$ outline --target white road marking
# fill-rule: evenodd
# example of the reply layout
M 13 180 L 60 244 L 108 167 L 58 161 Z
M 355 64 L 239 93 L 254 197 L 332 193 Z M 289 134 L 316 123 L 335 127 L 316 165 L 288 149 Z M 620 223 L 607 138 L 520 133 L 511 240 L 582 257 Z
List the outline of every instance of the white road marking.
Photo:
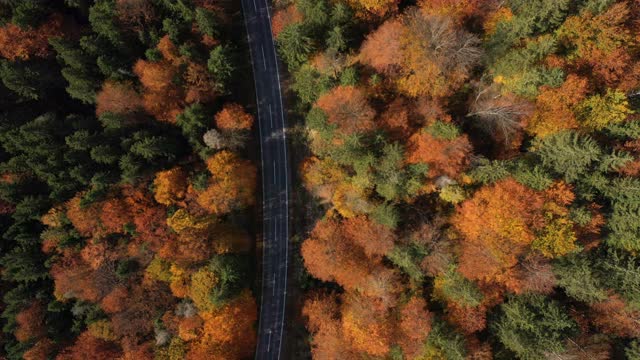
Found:
M 276 163 L 274 159 L 273 164 L 273 184 L 276 184 L 277 183 L 276 168 Z
M 272 296 L 275 296 L 276 282 L 276 275 L 274 272 L 273 277 L 273 292 Z
M 289 187 L 288 180 L 288 170 L 287 166 L 284 166 L 285 172 L 285 184 L 286 188 L 285 195 L 285 203 L 286 207 L 285 220 L 285 231 L 286 237 L 285 246 L 285 274 L 284 283 L 287 284 L 288 271 L 286 271 L 288 267 L 288 246 L 289 240 L 288 217 L 288 211 L 289 207 L 288 202 L 288 191 Z M 287 150 L 286 135 L 284 119 L 284 111 L 280 78 L 276 52 L 274 51 L 275 68 L 279 90 L 278 95 L 281 107 L 281 118 L 283 134 L 284 148 L 284 155 L 285 165 L 288 158 L 287 155 Z M 284 322 L 286 303 L 286 285 L 285 285 L 284 300 L 282 304 L 280 339 L 278 353 L 278 360 L 280 359 Z M 269 7 L 267 4 L 266 8 L 268 19 L 270 34 L 272 34 L 271 19 Z M 271 41 L 275 49 L 275 44 L 273 44 L 273 37 L 271 37 Z
M 256 0 L 253 0 L 254 8 L 255 11 L 257 12 L 258 9 L 257 8 Z
M 269 109 L 270 123 L 272 130 L 273 128 L 273 116 L 271 104 L 269 104 Z
M 262 57 L 263 59 L 263 66 L 266 71 L 267 69 L 266 59 L 265 55 L 264 48 L 261 44 Z
M 268 343 L 267 352 L 270 352 L 271 338 L 271 336 L 272 334 L 270 330 L 269 335 L 269 339 Z

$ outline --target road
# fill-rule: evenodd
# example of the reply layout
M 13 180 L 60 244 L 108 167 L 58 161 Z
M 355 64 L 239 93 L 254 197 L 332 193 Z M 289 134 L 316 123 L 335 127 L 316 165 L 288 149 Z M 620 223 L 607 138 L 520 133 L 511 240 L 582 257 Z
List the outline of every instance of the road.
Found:
M 288 248 L 289 233 L 288 228 L 288 212 L 289 190 L 288 161 L 285 128 L 285 119 L 276 51 L 271 29 L 270 10 L 268 0 L 241 0 L 248 37 L 255 83 L 257 110 L 261 152 L 263 203 L 263 251 L 262 286 L 256 355 L 256 359 L 280 359 L 283 351 L 283 339 L 287 286 Z

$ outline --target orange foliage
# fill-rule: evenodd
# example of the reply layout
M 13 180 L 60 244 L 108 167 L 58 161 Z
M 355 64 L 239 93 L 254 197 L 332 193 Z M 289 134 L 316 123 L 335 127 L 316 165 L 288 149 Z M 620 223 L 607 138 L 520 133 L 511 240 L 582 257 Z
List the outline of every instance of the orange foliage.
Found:
M 544 202 L 544 198 L 532 190 L 509 178 L 498 182 L 493 185 L 484 187 L 475 193 L 473 197 L 462 204 L 452 219 L 454 226 L 464 237 L 461 242 L 460 273 L 470 279 L 501 283 L 516 289 L 518 285 L 514 283 L 512 267 L 518 263 L 518 258 L 535 239 L 535 229 L 540 229 L 544 224 L 542 209 Z
M 158 205 L 143 187 L 134 188 L 127 186 L 122 189 L 122 195 L 132 217 L 132 221 L 135 226 L 136 240 L 142 243 L 146 243 L 152 250 L 157 250 L 160 246 L 168 237 L 172 236 L 166 223 L 166 209 L 162 206 Z
M 207 160 L 207 166 L 212 175 L 208 188 L 198 196 L 197 200 L 200 205 L 207 210 L 215 214 L 223 214 L 235 209 L 252 205 L 255 201 L 255 192 L 257 169 L 250 161 L 241 159 L 235 154 L 229 151 L 222 151 L 217 153 Z
M 221 130 L 250 130 L 253 125 L 254 120 L 253 116 L 245 112 L 245 111 L 241 105 L 233 103 L 229 103 L 224 106 L 222 110 L 215 115 L 216 126 Z
M 162 121 L 175 122 L 176 118 L 184 104 L 184 94 L 180 88 L 175 82 L 179 74 L 180 67 L 184 60 L 178 55 L 177 50 L 166 35 L 160 41 L 157 47 L 165 59 L 157 63 L 143 60 L 138 60 L 134 66 L 134 73 L 138 76 L 143 88 L 143 106 L 147 112 Z
M 186 190 L 188 185 L 187 181 L 186 174 L 181 168 L 177 167 L 169 170 L 158 172 L 155 177 L 154 183 L 155 189 L 155 200 L 159 203 L 168 206 L 179 203 L 183 200 L 186 194 Z
M 137 92 L 135 91 L 130 83 L 119 83 L 108 80 L 103 85 L 102 89 L 96 96 L 96 115 L 99 116 L 104 113 L 127 114 L 135 112 L 142 108 L 142 100 Z
M 612 295 L 606 300 L 591 306 L 593 322 L 602 332 L 616 336 L 633 338 L 640 336 L 640 311 L 630 309 L 620 297 L 616 295 Z
M 364 132 L 369 131 L 375 128 L 373 120 L 376 112 L 370 106 L 364 93 L 361 89 L 351 86 L 339 86 L 321 96 L 317 101 L 316 106 L 325 111 L 328 117 L 328 122 L 336 126 L 343 132 L 349 135 L 358 132 Z
M 371 258 L 377 255 L 384 255 L 391 251 L 394 245 L 395 236 L 391 230 L 387 227 L 370 220 L 365 216 L 359 216 L 349 219 L 345 219 L 342 223 L 342 233 L 345 238 L 362 248 L 367 256 Z
M 46 335 L 45 314 L 42 304 L 35 302 L 20 311 L 15 318 L 17 324 L 17 328 L 14 333 L 17 340 L 21 342 L 25 342 L 31 340 L 37 340 Z
M 333 219 L 325 220 L 317 223 L 309 238 L 303 242 L 301 251 L 307 270 L 316 277 L 324 281 L 334 281 L 348 290 L 358 290 L 362 294 L 376 299 L 378 307 L 383 308 L 389 307 L 395 302 L 396 298 L 398 280 L 396 272 L 381 266 L 382 254 L 387 252 L 391 248 L 393 236 L 385 227 L 377 224 L 371 223 L 363 218 L 346 219 L 341 223 Z M 354 234 L 357 230 L 357 226 L 363 226 L 368 229 L 364 235 Z M 361 245 L 364 241 L 368 241 L 372 244 L 365 244 L 366 248 Z
M 395 139 L 404 139 L 409 136 L 411 132 L 410 115 L 406 102 L 398 99 L 391 103 L 381 117 L 382 123 L 382 127 Z
M 401 92 L 413 97 L 425 96 L 438 98 L 449 95 L 467 79 L 470 70 L 479 59 L 481 54 L 478 48 L 479 41 L 473 35 L 457 29 L 449 17 L 429 14 L 425 11 L 411 9 L 400 19 L 390 19 L 368 37 L 360 50 L 360 61 L 392 77 Z
M 536 111 L 528 123 L 527 131 L 535 135 L 542 137 L 567 129 L 574 129 L 578 128 L 578 123 L 573 110 L 585 97 L 587 92 L 587 80 L 571 74 L 559 88 L 542 87 L 536 101 Z
M 431 15 L 449 16 L 461 23 L 467 18 L 478 12 L 480 3 L 480 0 L 419 0 L 418 3 L 422 10 Z
M 23 355 L 23 360 L 38 360 L 49 359 L 55 350 L 55 344 L 49 339 L 45 338 L 35 343 L 35 345 L 30 349 L 26 351 Z
M 402 23 L 399 19 L 390 19 L 382 24 L 377 30 L 369 34 L 360 51 L 360 57 L 361 61 L 369 65 L 379 72 L 393 73 L 400 65 L 399 56 L 402 50 L 401 38 L 405 29 Z
M 84 208 L 80 207 L 80 202 L 84 193 L 79 193 L 66 203 L 67 210 L 66 214 L 69 219 L 80 235 L 87 237 L 91 236 L 96 230 L 98 226 L 99 214 L 99 205 L 94 203 Z
M 356 15 L 361 18 L 382 17 L 392 12 L 397 11 L 399 0 L 348 0 L 349 5 L 356 9 Z
M 305 188 L 315 196 L 328 203 L 332 198 L 338 185 L 345 180 L 346 175 L 339 165 L 329 158 L 320 159 L 316 157 L 311 157 L 302 162 L 301 171 Z
M 412 359 L 418 356 L 423 351 L 423 345 L 427 338 L 431 330 L 431 324 L 433 316 L 426 308 L 426 303 L 422 297 L 412 297 L 407 304 L 404 305 L 400 311 L 400 318 L 398 340 L 407 358 Z
M 83 360 L 87 358 L 87 354 L 91 354 L 91 360 L 112 360 L 120 357 L 121 353 L 117 346 L 114 343 L 105 341 L 94 337 L 87 331 L 86 331 L 79 335 L 73 345 L 63 350 L 56 358 L 56 360 Z
M 312 356 L 316 359 L 338 359 L 353 360 L 361 358 L 357 354 L 353 352 L 343 338 L 341 326 L 339 319 L 339 311 L 336 296 L 332 294 L 331 295 L 313 296 L 305 301 L 302 313 L 307 319 L 307 327 L 313 335 L 311 345 Z
M 447 304 L 447 315 L 446 317 L 449 322 L 455 325 L 459 329 L 466 334 L 471 334 L 475 332 L 482 331 L 486 326 L 486 315 L 487 309 L 481 305 L 476 307 L 466 306 L 452 302 Z
M 469 156 L 472 149 L 471 145 L 466 135 L 460 136 L 452 140 L 440 139 L 433 136 L 425 131 L 419 131 L 409 138 L 407 146 L 407 157 L 406 161 L 411 164 L 414 163 L 425 163 L 429 165 L 429 170 L 428 175 L 433 178 L 443 175 L 455 177 L 465 170 L 469 163 Z
M 111 197 L 102 203 L 102 210 L 100 214 L 100 220 L 102 225 L 107 233 L 124 233 L 124 226 L 131 221 L 131 216 L 129 212 L 129 208 L 127 204 L 123 199 L 115 197 Z
M 210 359 L 214 360 L 241 359 L 253 356 L 256 339 L 255 324 L 257 317 L 257 309 L 255 301 L 249 292 L 245 291 L 227 305 L 222 308 L 211 313 L 205 313 L 201 314 L 204 321 L 201 337 L 194 341 L 186 356 L 186 360 L 199 360 Z
M 126 302 L 130 295 L 126 287 L 120 285 L 115 287 L 114 287 L 112 291 L 104 297 L 100 303 L 102 309 L 108 314 L 117 313 L 123 311 L 125 307 Z
M 23 29 L 12 23 L 8 23 L 0 28 L 0 56 L 12 61 L 19 60 L 27 60 L 34 56 L 42 58 L 48 56 L 50 52 L 49 43 L 49 38 L 61 36 L 62 17 L 58 15 L 54 15 L 49 18 L 47 22 L 34 29 Z
M 283 9 L 279 10 L 273 15 L 271 24 L 273 37 L 276 39 L 283 29 L 288 26 L 293 24 L 300 23 L 303 19 L 303 14 L 299 11 L 294 2 L 292 4 Z
M 359 352 L 375 356 L 383 356 L 389 352 L 392 339 L 392 329 L 387 312 L 376 311 L 376 307 L 372 304 L 370 299 L 362 296 L 356 293 L 348 293 L 343 297 L 342 314 L 342 329 L 345 341 L 349 343 L 351 348 Z

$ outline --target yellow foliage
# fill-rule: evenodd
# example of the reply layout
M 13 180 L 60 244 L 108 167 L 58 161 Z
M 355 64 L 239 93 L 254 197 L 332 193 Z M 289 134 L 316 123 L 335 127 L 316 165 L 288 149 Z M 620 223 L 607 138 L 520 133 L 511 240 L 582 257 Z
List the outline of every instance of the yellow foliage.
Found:
M 203 230 L 207 229 L 214 225 L 215 218 L 210 216 L 202 217 L 195 217 L 183 209 L 178 209 L 172 216 L 167 219 L 167 225 L 171 228 L 178 233 L 180 233 L 186 229 L 191 228 L 189 229 Z
M 54 207 L 49 210 L 46 214 L 42 216 L 41 221 L 44 225 L 51 227 L 58 227 L 62 226 L 62 216 L 64 216 L 64 209 L 60 207 Z
M 360 189 L 348 183 L 344 183 L 339 185 L 335 191 L 332 201 L 335 208 L 343 217 L 348 218 L 361 214 L 366 214 L 373 210 L 373 206 L 367 199 L 367 198 Z
M 210 294 L 218 282 L 218 278 L 210 271 L 205 266 L 191 276 L 191 284 L 189 292 L 190 297 L 201 312 L 209 312 L 216 309 L 215 304 L 211 303 Z
M 184 360 L 187 348 L 186 344 L 183 340 L 178 337 L 174 337 L 168 346 L 164 348 L 157 348 L 155 352 L 155 360 Z
M 88 330 L 91 335 L 97 338 L 102 339 L 107 341 L 111 341 L 116 340 L 116 336 L 113 331 L 111 324 L 109 320 L 100 320 L 93 322 L 88 325 Z
M 171 264 L 168 262 L 156 256 L 148 265 L 145 271 L 145 275 L 152 279 L 165 282 L 170 282 L 172 279 Z
M 634 112 L 630 109 L 627 97 L 624 93 L 618 90 L 613 91 L 609 88 L 604 96 L 597 94 L 588 98 L 578 105 L 579 118 L 585 126 L 598 130 L 605 128 L 608 124 L 616 124 L 622 122 L 630 115 Z
M 573 228 L 573 223 L 566 217 L 557 218 L 551 219 L 543 230 L 541 235 L 536 238 L 531 245 L 533 249 L 537 249 L 546 257 L 553 258 L 565 255 L 573 251 L 577 250 L 577 246 L 575 242 L 577 238 Z
M 491 36 L 495 31 L 499 22 L 509 22 L 513 18 L 513 14 L 510 8 L 506 7 L 502 7 L 490 15 L 486 20 L 483 25 L 485 32 L 485 36 Z
M 184 298 L 188 296 L 189 292 L 189 284 L 190 276 L 188 272 L 184 269 L 174 264 L 172 264 L 170 268 L 171 275 L 170 284 L 170 288 L 173 295 L 180 298 Z
M 466 196 L 464 189 L 461 186 L 452 184 L 445 187 L 440 190 L 439 196 L 442 200 L 453 204 L 457 204 L 465 200 Z
M 177 167 L 166 171 L 157 172 L 154 182 L 155 190 L 155 198 L 158 203 L 168 206 L 175 204 L 184 199 L 186 191 L 187 185 L 186 175 L 182 169 Z

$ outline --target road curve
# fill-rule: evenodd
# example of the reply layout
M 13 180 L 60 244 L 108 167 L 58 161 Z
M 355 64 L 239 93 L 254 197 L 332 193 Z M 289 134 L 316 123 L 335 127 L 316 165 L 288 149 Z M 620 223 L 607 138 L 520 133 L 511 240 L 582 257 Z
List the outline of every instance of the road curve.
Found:
M 268 0 L 242 0 L 243 11 L 252 61 L 256 92 L 256 99 L 261 152 L 263 203 L 263 255 L 261 300 L 256 355 L 256 359 L 280 359 L 283 352 L 283 338 L 287 289 L 288 245 L 289 238 L 288 227 L 289 178 L 288 169 L 288 161 L 285 128 L 285 116 L 280 85 L 277 55 L 271 29 L 270 10 Z

